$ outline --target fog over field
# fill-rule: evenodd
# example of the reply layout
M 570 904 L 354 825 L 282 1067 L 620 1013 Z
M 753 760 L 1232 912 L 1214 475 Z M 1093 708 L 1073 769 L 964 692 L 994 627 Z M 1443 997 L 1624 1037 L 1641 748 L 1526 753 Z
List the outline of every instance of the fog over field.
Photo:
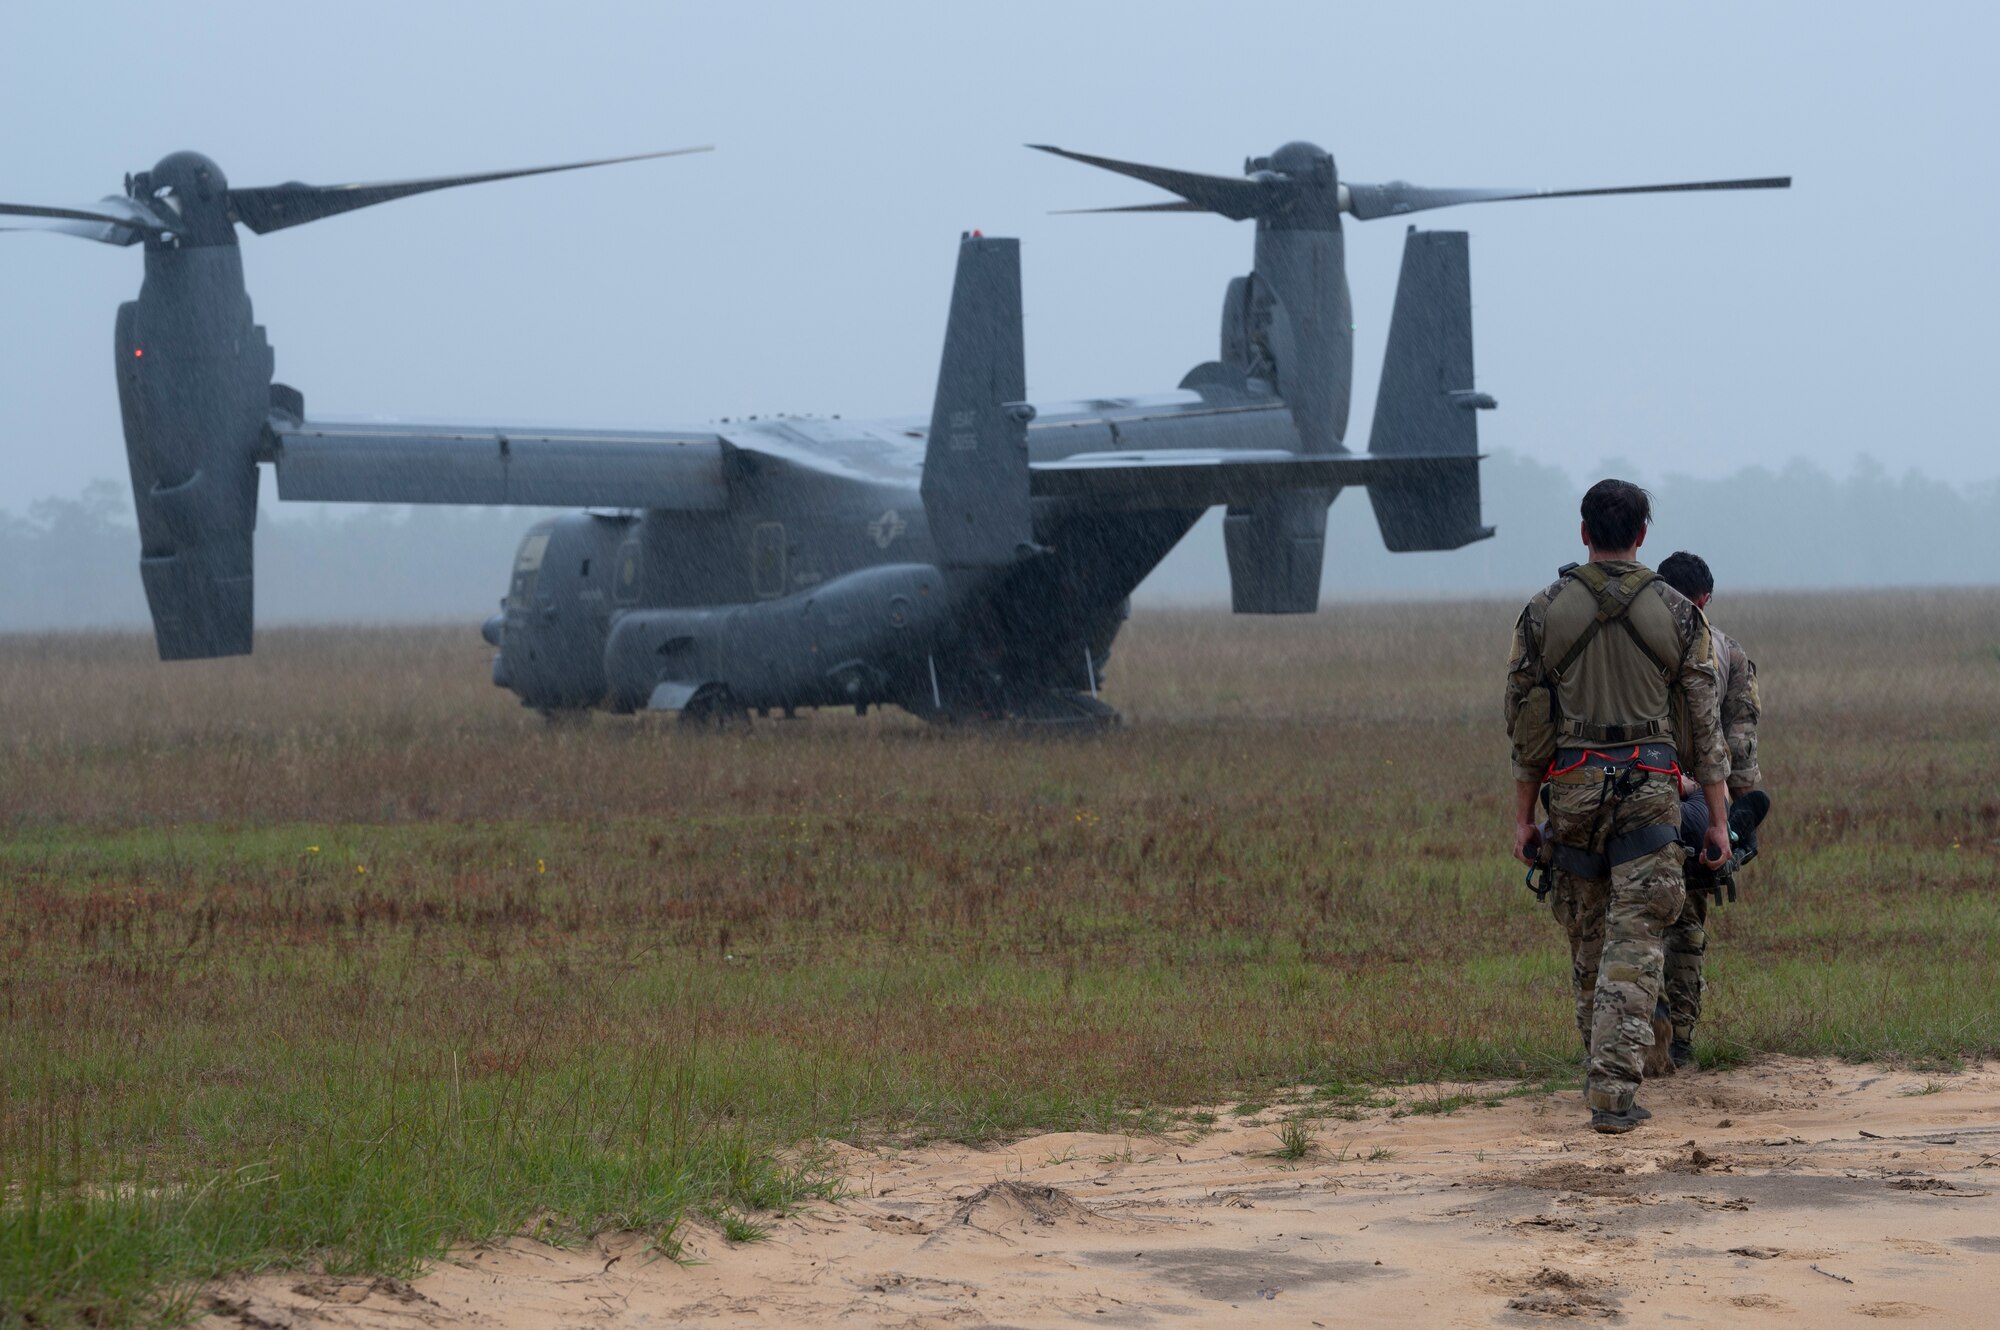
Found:
M 1656 561 L 1675 548 L 1691 548 L 1711 561 L 1721 590 L 2000 584 L 2000 484 L 1957 486 L 1864 461 L 1842 476 L 1803 461 L 1703 480 L 1678 475 L 1653 480 L 1658 520 L 1645 552 Z M 258 617 L 264 623 L 477 621 L 494 610 L 520 533 L 542 514 L 532 510 L 358 508 L 267 504 L 259 529 Z M 1499 453 L 1484 464 L 1484 520 L 1498 528 L 1497 537 L 1456 552 L 1392 555 L 1384 550 L 1364 491 L 1345 494 L 1331 509 L 1322 604 L 1382 597 L 1526 594 L 1579 552 L 1574 536 L 1581 483 L 1567 472 L 1515 454 Z M 125 487 L 105 480 L 72 499 L 39 501 L 24 516 L 0 515 L 0 631 L 87 627 L 142 627 L 148 623 L 137 566 L 138 540 Z M 1229 590 L 1217 511 L 1205 519 L 1138 590 L 1136 606 L 1227 605 Z M 1611 458 L 1601 470 L 1646 479 L 1647 469 Z
M 83 206 L 175 148 L 209 152 L 237 185 L 396 179 L 714 143 L 715 153 L 428 196 L 243 243 L 249 290 L 289 382 L 319 417 L 658 425 L 781 412 L 875 416 L 928 410 L 958 233 L 1021 236 L 1030 395 L 1041 401 L 1165 389 L 1214 350 L 1226 282 L 1250 267 L 1252 228 L 1213 217 L 1062 217 L 1053 210 L 1156 201 L 1159 192 L 1025 150 L 1030 141 L 1224 175 L 1291 138 L 1319 141 L 1354 182 L 1576 187 L 1789 173 L 1791 191 L 1498 204 L 1423 214 L 1423 226 L 1470 232 L 1478 385 L 1502 403 L 1480 421 L 1482 444 L 1583 477 L 1608 454 L 1635 459 L 1642 481 L 1809 461 L 1845 479 L 1869 456 L 1962 486 L 2000 477 L 1983 385 L 1996 356 L 1998 187 L 1988 170 L 1989 62 L 2000 20 L 1991 6 L 1684 5 L 1671 10 L 1290 4 L 1157 7 L 1025 0 L 1002 14 L 914 3 L 832 6 L 398 4 L 369 0 L 327 9 L 228 2 L 193 23 L 175 6 L 18 6 L 0 53 L 0 107 L 15 125 L 0 200 Z M 0 514 L 126 475 L 108 356 L 115 308 L 138 289 L 139 256 L 62 236 L 0 235 Z M 496 596 L 520 516 L 429 517 L 403 536 L 369 515 L 362 542 L 274 513 L 261 550 L 265 616 L 473 613 Z M 1531 581 L 1567 550 L 1543 547 L 1528 476 L 1494 465 L 1487 510 L 1502 539 L 1465 556 L 1386 561 L 1351 494 L 1334 511 L 1335 596 Z M 1992 578 L 1995 547 L 1931 554 L 1938 514 L 1870 519 L 1911 546 L 1896 565 L 1806 501 L 1764 490 L 1827 549 L 1817 558 L 1779 538 L 1731 571 L 1763 585 Z M 1350 226 L 1347 259 L 1357 326 L 1351 447 L 1366 447 L 1404 231 L 1387 219 Z M 139 601 L 135 571 L 110 584 L 62 559 L 57 586 L 0 590 L 0 624 L 131 620 Z M 1145 595 L 1213 600 L 1223 593 L 1213 524 Z M 1715 519 L 1689 540 L 1747 539 L 1743 521 Z M 258 73 L 279 67 L 297 78 L 275 99 Z

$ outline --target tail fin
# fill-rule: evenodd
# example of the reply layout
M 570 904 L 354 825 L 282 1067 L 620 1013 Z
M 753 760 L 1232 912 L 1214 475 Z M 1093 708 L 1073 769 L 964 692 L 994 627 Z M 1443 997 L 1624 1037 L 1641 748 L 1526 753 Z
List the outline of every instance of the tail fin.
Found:
M 1026 403 L 1024 342 L 1018 239 L 986 239 L 974 234 L 962 238 L 920 491 L 939 561 L 947 567 L 995 567 L 1012 563 L 1033 541 L 1026 427 L 1034 412 Z
M 1408 233 L 1369 447 L 1372 456 L 1450 459 L 1410 476 L 1374 482 L 1368 490 L 1387 548 L 1397 552 L 1453 549 L 1493 535 L 1495 529 L 1481 524 L 1476 411 L 1497 405 L 1489 395 L 1474 390 L 1467 236 L 1462 232 L 1420 232 L 1412 228 Z

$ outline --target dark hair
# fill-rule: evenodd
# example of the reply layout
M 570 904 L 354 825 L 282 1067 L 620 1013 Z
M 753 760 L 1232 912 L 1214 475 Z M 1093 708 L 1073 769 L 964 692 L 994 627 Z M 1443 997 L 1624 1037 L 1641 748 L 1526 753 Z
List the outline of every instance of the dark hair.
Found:
M 1662 562 L 1658 569 L 1659 576 L 1684 597 L 1693 600 L 1713 593 L 1714 581 L 1710 568 L 1700 556 L 1684 551 L 1677 551 Z
M 1614 551 L 1629 549 L 1635 545 L 1651 519 L 1650 496 L 1644 489 L 1623 480 L 1605 479 L 1592 486 L 1581 502 L 1581 515 L 1591 543 L 1595 549 Z

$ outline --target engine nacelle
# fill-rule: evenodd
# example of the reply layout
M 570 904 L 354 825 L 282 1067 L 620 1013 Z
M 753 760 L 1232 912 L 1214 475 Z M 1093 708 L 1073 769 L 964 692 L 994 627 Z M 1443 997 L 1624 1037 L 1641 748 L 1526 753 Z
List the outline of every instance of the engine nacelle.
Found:
M 257 464 L 271 401 L 273 354 L 262 328 L 254 323 L 238 250 L 233 243 L 180 248 L 148 243 L 145 281 L 138 300 L 121 305 L 116 326 L 117 382 L 141 541 L 141 570 L 161 659 L 178 660 L 250 653 L 253 635 L 253 544 L 258 492 Z

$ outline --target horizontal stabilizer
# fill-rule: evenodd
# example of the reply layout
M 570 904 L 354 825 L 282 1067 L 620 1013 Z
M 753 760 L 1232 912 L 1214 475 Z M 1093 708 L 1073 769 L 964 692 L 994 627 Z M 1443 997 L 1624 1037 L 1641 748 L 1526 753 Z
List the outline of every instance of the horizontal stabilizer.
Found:
M 1348 454 L 1305 456 L 1294 453 L 1188 449 L 1086 454 L 1030 466 L 1032 493 L 1037 497 L 1087 499 L 1095 506 L 1156 510 L 1190 510 L 1222 505 L 1247 505 L 1275 495 L 1302 490 L 1334 490 L 1348 486 L 1374 486 L 1388 483 L 1422 485 L 1450 476 L 1455 459 L 1368 456 Z
M 728 505 L 723 442 L 715 435 L 582 430 L 515 430 L 507 428 L 298 422 L 272 417 L 278 486 L 281 499 L 332 502 L 640 508 L 685 511 L 720 511 Z

